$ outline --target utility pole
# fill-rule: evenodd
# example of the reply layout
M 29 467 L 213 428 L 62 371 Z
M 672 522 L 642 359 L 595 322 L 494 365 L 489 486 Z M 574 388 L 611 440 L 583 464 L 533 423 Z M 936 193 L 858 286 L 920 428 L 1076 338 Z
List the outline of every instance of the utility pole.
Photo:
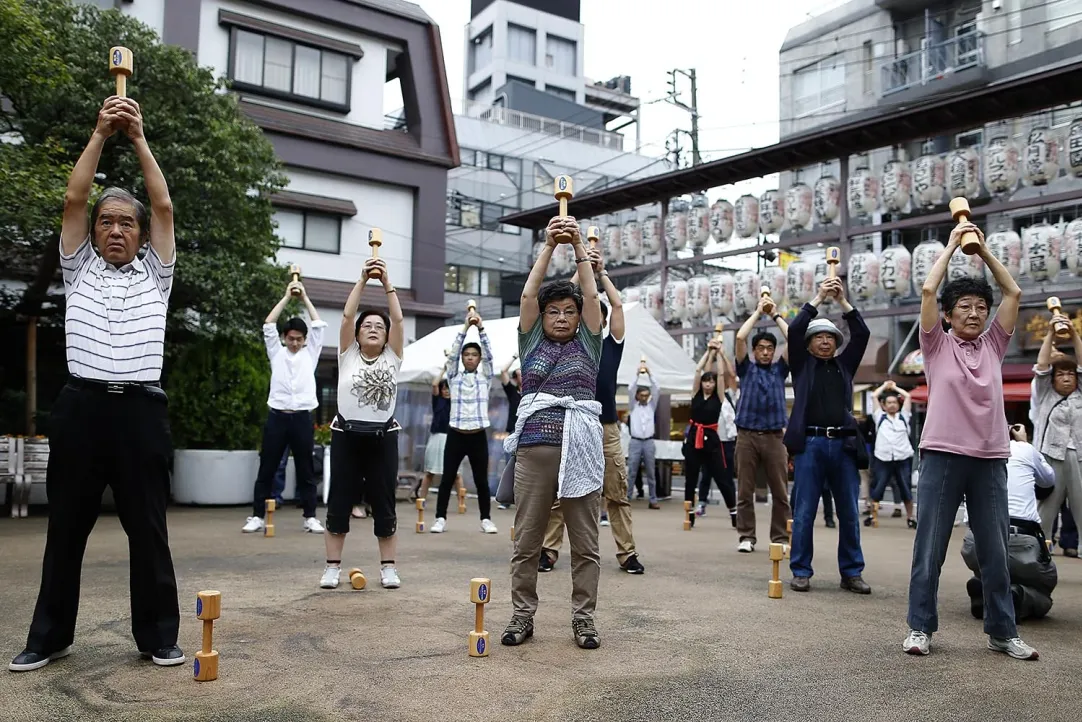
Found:
M 691 115 L 691 131 L 682 131 L 690 136 L 692 147 L 692 159 L 693 165 L 701 164 L 701 159 L 699 147 L 699 116 L 697 108 L 697 81 L 696 70 L 693 68 L 688 70 L 676 69 L 669 71 L 669 91 L 666 101 L 675 106 L 683 109 Z M 690 105 L 683 103 L 679 98 L 679 92 L 677 88 L 677 75 L 681 75 L 688 79 L 690 86 Z

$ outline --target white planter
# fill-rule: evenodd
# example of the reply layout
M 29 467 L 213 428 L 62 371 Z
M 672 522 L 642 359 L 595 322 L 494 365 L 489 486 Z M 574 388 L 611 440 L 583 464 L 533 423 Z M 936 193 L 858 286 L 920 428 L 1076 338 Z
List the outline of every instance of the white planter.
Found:
M 176 450 L 172 483 L 172 497 L 177 504 L 210 505 L 236 505 L 252 503 L 253 488 L 259 465 L 259 453 L 254 450 L 231 451 L 211 450 Z

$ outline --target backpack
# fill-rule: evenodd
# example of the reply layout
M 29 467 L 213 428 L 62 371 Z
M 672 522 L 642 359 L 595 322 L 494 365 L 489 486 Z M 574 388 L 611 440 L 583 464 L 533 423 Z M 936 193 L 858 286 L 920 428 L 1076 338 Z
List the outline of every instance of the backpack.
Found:
M 876 425 L 875 429 L 877 434 L 879 428 L 888 418 L 888 414 L 884 412 Z M 911 433 L 910 432 L 908 422 L 904 416 L 900 412 L 898 415 L 903 422 L 907 435 Z

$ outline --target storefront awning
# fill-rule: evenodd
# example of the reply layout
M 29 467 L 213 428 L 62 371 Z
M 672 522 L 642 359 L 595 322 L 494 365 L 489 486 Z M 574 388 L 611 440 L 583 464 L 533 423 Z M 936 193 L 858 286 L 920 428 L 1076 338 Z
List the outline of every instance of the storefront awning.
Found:
M 1012 403 L 1029 402 L 1031 397 L 1031 386 L 1030 382 L 1012 381 L 1003 383 L 1004 398 L 1006 403 Z M 911 393 L 911 400 L 915 403 L 926 404 L 928 399 L 928 385 L 920 385 L 913 389 Z

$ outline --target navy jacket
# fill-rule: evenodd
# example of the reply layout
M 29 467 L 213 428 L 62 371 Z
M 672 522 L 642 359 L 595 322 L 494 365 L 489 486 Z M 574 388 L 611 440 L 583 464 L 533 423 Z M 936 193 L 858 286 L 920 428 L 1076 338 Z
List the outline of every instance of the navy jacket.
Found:
M 788 333 L 788 357 L 794 391 L 794 404 L 784 438 L 784 444 L 791 453 L 796 454 L 805 450 L 805 420 L 807 402 L 814 374 L 810 372 L 814 358 L 809 354 L 804 337 L 810 323 L 818 314 L 818 310 L 810 304 L 805 304 L 789 326 Z M 835 357 L 850 398 L 852 394 L 853 380 L 862 359 L 870 338 L 870 332 L 856 308 L 842 315 L 849 327 L 849 341 Z M 856 422 L 850 409 L 847 409 L 847 427 L 856 428 Z M 856 437 L 846 437 L 845 446 L 856 452 Z

